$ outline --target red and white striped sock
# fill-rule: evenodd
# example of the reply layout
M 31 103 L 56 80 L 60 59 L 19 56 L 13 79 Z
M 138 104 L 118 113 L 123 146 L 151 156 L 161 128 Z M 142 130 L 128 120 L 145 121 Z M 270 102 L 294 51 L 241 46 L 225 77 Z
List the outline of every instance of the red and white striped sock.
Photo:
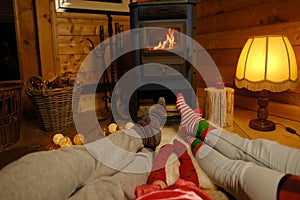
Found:
M 179 111 L 181 115 L 181 127 L 184 132 L 188 134 L 196 134 L 196 132 L 195 131 L 198 124 L 202 117 L 201 118 L 201 114 L 198 113 L 193 110 L 187 105 L 183 96 L 180 92 L 177 96 L 176 106 Z
M 193 143 L 196 138 L 195 135 L 187 134 L 189 135 L 187 135 L 183 138 L 186 143 L 190 145 Z

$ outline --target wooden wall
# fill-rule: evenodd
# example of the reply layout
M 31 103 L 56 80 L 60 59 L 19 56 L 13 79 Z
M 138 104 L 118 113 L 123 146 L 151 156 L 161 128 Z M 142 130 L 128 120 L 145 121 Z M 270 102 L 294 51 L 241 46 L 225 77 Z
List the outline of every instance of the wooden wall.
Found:
M 46 4 L 36 0 L 37 18 L 39 30 L 39 34 L 41 58 L 42 75 L 46 78 L 50 77 L 54 75 L 68 71 L 77 72 L 82 62 L 92 49 L 92 45 L 87 39 L 91 40 L 96 47 L 100 42 L 100 26 L 104 26 L 105 39 L 108 39 L 108 16 L 104 14 L 83 13 L 77 12 L 56 12 L 55 6 L 53 2 Z M 124 30 L 128 30 L 130 28 L 129 21 L 129 16 L 111 15 L 113 28 L 116 22 L 124 26 Z
M 234 80 L 235 70 L 239 55 L 245 42 L 249 36 L 271 34 L 286 34 L 290 40 L 294 48 L 297 58 L 298 65 L 300 66 L 300 14 L 299 9 L 300 5 L 300 1 L 294 0 L 198 0 L 197 9 L 197 41 L 206 49 L 213 59 L 221 72 L 224 82 L 229 86 L 234 87 Z M 26 80 L 29 76 L 39 74 L 46 78 L 50 78 L 64 71 L 77 71 L 85 57 L 91 49 L 91 45 L 86 38 L 92 39 L 96 46 L 99 42 L 99 25 L 107 26 L 107 16 L 103 14 L 93 14 L 69 12 L 56 12 L 54 0 L 27 0 L 19 1 L 15 0 L 17 7 L 19 41 L 18 45 L 21 57 L 23 80 Z M 299 84 L 296 90 L 277 94 L 273 93 L 270 97 L 276 103 L 271 103 L 269 107 L 271 114 L 280 115 L 300 121 L 300 88 Z M 256 110 L 257 94 L 250 92 L 245 89 L 235 89 L 235 105 L 249 109 Z M 125 30 L 129 29 L 129 16 L 124 16 L 112 15 L 114 22 L 124 25 Z M 203 89 L 204 85 L 201 81 L 200 75 L 196 73 L 195 78 L 198 89 L 199 102 L 203 100 Z M 108 36 L 106 27 L 104 36 Z
M 300 0 L 286 0 L 282 1 L 276 0 L 198 0 L 197 9 L 197 40 L 208 52 L 218 67 L 224 82 L 229 86 L 235 88 L 235 105 L 245 108 L 255 110 L 257 101 L 256 98 L 249 97 L 257 97 L 257 93 L 250 92 L 245 89 L 236 89 L 234 86 L 234 80 L 236 65 L 242 48 L 249 36 L 273 34 L 286 34 L 294 48 L 297 59 L 298 67 L 298 74 L 300 74 L 300 11 L 299 13 L 300 4 Z M 296 90 L 270 94 L 270 99 L 276 102 L 269 105 L 269 110 L 271 114 L 278 115 L 300 121 L 300 83 Z M 199 98 L 203 98 L 203 89 L 199 86 L 198 91 Z M 200 86 L 202 79 L 198 73 L 196 79 Z
M 99 30 L 101 25 L 104 26 L 105 40 L 108 36 L 108 19 L 106 14 L 97 14 L 73 12 L 56 12 L 55 4 L 55 0 L 27 0 L 19 1 L 15 0 L 16 20 L 18 43 L 22 79 L 25 83 L 31 76 L 39 75 L 46 79 L 51 79 L 59 74 L 67 71 L 76 72 L 87 55 L 92 49 L 92 45 L 88 42 L 87 37 L 94 42 L 95 46 L 100 43 Z M 125 30 L 129 30 L 129 16 L 112 15 L 112 19 L 113 27 L 116 22 L 123 26 Z M 23 110 L 26 114 L 32 112 L 32 107 L 24 90 L 23 95 Z

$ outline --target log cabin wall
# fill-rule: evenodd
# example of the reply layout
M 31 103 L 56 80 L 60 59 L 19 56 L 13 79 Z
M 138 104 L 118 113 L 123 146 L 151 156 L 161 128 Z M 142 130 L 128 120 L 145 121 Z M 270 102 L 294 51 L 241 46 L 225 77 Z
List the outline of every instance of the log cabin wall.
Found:
M 300 71 L 300 11 L 299 13 L 300 4 L 299 0 L 213 0 L 198 0 L 197 9 L 197 40 L 208 52 L 217 65 L 219 70 L 226 85 L 235 88 L 235 106 L 243 107 L 247 109 L 256 110 L 258 93 L 251 92 L 245 89 L 238 89 L 234 87 L 234 83 L 235 71 L 239 56 L 242 49 L 249 36 L 274 34 L 286 34 L 293 46 L 296 55 L 298 66 L 298 76 Z M 296 90 L 270 94 L 269 114 L 286 117 L 295 120 L 300 121 L 300 83 Z M 200 75 L 196 73 L 195 79 L 198 86 L 197 91 L 199 105 L 203 105 L 204 85 Z
M 56 12 L 55 4 L 55 0 L 26 0 L 20 1 L 14 0 L 16 16 L 17 37 L 18 43 L 22 79 L 24 82 L 33 75 L 39 75 L 46 79 L 51 79 L 59 74 L 67 71 L 76 72 L 85 58 L 92 49 L 92 45 L 87 39 L 92 40 L 95 46 L 100 43 L 99 31 L 100 26 L 104 26 L 105 40 L 108 36 L 108 19 L 106 14 L 97 14 L 73 12 Z M 113 23 L 118 23 L 124 26 L 124 30 L 129 30 L 129 16 L 112 15 Z M 23 113 L 31 113 L 33 110 L 31 103 L 23 91 Z
M 81 64 L 92 49 L 91 40 L 96 47 L 100 42 L 100 26 L 104 26 L 104 36 L 106 40 L 108 37 L 108 16 L 105 14 L 98 14 L 79 12 L 57 12 L 56 10 L 54 1 L 49 1 L 48 4 L 40 1 L 36 1 L 37 22 L 39 31 L 40 51 L 42 74 L 44 78 L 50 78 L 58 74 L 68 71 L 77 72 Z M 129 21 L 129 16 L 111 15 L 112 19 L 113 29 L 116 22 L 124 26 L 124 30 L 128 30 L 130 28 Z
M 100 26 L 103 26 L 104 30 L 104 37 L 106 40 L 109 36 L 108 31 L 108 16 L 101 14 L 72 13 L 65 12 L 55 12 L 55 23 L 54 32 L 56 40 L 54 44 L 56 49 L 56 61 L 55 66 L 58 66 L 58 73 L 68 72 L 77 72 L 85 58 L 90 53 L 93 48 L 93 44 L 96 47 L 100 42 Z M 129 20 L 129 16 L 124 16 L 112 15 L 112 20 L 113 30 L 115 27 L 115 23 L 119 23 L 119 25 L 124 25 L 124 30 L 130 30 Z M 95 110 L 100 112 L 101 108 L 97 105 L 104 105 L 99 102 L 103 94 L 96 94 L 95 101 L 95 108 L 88 104 L 82 103 L 83 106 L 79 108 L 81 111 L 97 109 Z M 81 96 L 82 102 L 87 102 L 84 100 L 88 99 L 93 98 L 93 94 L 86 94 Z M 114 70 L 114 82 L 117 82 L 117 74 Z M 89 79 L 95 79 L 92 75 L 90 72 L 89 75 Z M 109 75 L 112 68 L 108 67 L 107 70 Z M 98 82 L 103 83 L 103 77 L 102 77 Z M 112 83 L 111 76 L 109 77 L 109 82 Z M 96 82 L 99 80 L 94 80 Z
M 296 54 L 298 65 L 300 65 L 300 34 L 299 30 L 300 24 L 300 13 L 298 9 L 300 6 L 300 1 L 296 0 L 287 0 L 283 1 L 275 0 L 198 0 L 197 9 L 197 36 L 196 40 L 206 49 L 213 59 L 218 67 L 225 83 L 229 86 L 234 88 L 234 78 L 237 61 L 244 44 L 249 36 L 271 34 L 286 34 L 290 40 L 294 48 Z M 64 71 L 77 71 L 85 57 L 91 49 L 91 45 L 85 38 L 91 39 L 97 45 L 99 42 L 99 25 L 107 26 L 107 16 L 99 14 L 56 12 L 54 0 L 40 0 L 42 1 L 27 0 L 19 1 L 15 0 L 16 4 L 18 26 L 17 30 L 19 34 L 19 48 L 21 59 L 22 76 L 24 81 L 32 75 L 39 74 L 46 78 L 50 78 Z M 294 91 L 289 91 L 277 94 L 273 93 L 270 97 L 273 102 L 269 104 L 269 110 L 271 114 L 282 116 L 300 121 L 300 86 Z M 243 108 L 256 110 L 257 94 L 244 89 L 240 90 L 235 88 L 235 105 Z M 195 74 L 195 81 L 197 85 L 197 93 L 200 106 L 203 106 L 205 85 L 201 79 L 200 74 Z M 114 21 L 124 25 L 125 30 L 129 29 L 129 16 L 112 16 Z M 36 24 L 37 30 L 33 29 Z M 108 36 L 106 28 L 105 35 Z M 39 38 L 35 38 L 37 34 Z
M 106 15 L 94 14 L 70 13 L 57 13 L 56 24 L 57 22 L 57 41 L 58 55 L 57 59 L 59 60 L 60 72 L 71 71 L 76 72 L 87 55 L 92 49 L 92 44 L 88 40 L 88 39 L 92 41 L 96 47 L 100 42 L 100 26 L 104 26 L 104 38 L 107 39 L 108 37 L 108 19 Z M 114 28 L 114 23 L 118 23 L 124 26 L 124 30 L 129 30 L 129 17 L 113 15 L 112 17 L 113 19 L 112 23 Z

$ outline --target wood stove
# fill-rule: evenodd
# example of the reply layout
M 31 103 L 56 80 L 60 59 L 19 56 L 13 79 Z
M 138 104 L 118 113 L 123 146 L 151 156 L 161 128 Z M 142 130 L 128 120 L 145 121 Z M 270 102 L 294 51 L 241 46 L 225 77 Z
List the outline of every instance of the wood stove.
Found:
M 134 66 L 149 64 L 141 68 L 141 72 L 138 75 L 140 79 L 151 80 L 162 79 L 175 82 L 179 79 L 182 79 L 182 76 L 178 76 L 178 73 L 174 73 L 165 66 L 168 66 L 174 69 L 182 75 L 193 85 L 192 81 L 192 72 L 193 70 L 191 64 L 178 55 L 171 52 L 185 53 L 191 49 L 186 42 L 186 41 L 179 36 L 183 34 L 195 39 L 196 31 L 196 0 L 176 0 L 172 1 L 162 1 L 140 2 L 130 3 L 130 18 L 131 28 L 146 28 L 143 36 L 137 39 L 146 44 L 147 48 L 138 50 L 133 53 L 133 62 Z M 173 104 L 175 105 L 176 97 L 172 92 L 162 85 L 152 84 L 147 84 L 137 89 L 133 98 L 133 115 L 138 115 L 137 113 L 142 102 L 146 99 L 153 99 L 154 103 L 161 96 L 165 97 L 168 105 Z M 178 92 L 191 92 L 189 91 L 182 91 L 179 85 Z M 161 63 L 162 65 L 152 65 L 149 63 Z M 165 50 L 172 49 L 172 52 Z

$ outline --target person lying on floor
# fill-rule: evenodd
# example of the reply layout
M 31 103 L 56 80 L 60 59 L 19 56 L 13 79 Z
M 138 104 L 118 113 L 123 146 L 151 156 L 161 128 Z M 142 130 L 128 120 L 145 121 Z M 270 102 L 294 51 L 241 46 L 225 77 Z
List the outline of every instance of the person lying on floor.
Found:
M 116 146 L 123 149 L 123 153 L 116 154 L 110 149 L 106 149 L 106 141 L 102 139 L 82 146 L 72 146 L 53 151 L 38 152 L 27 155 L 3 168 L 0 172 L 0 199 L 132 199 L 136 198 L 134 192 L 137 186 L 145 184 L 149 173 L 145 170 L 144 173 L 128 173 L 133 170 L 146 169 L 151 170 L 152 162 L 152 154 L 143 153 L 155 148 L 159 141 L 159 132 L 165 118 L 165 107 L 158 103 L 149 112 L 149 120 L 142 121 L 129 130 L 122 130 L 108 136 L 107 139 Z M 204 120 L 196 113 L 187 106 L 182 95 L 178 95 L 177 106 L 181 114 L 181 128 L 185 132 L 184 139 L 191 147 L 198 163 L 205 173 L 218 185 L 224 188 L 238 199 L 299 199 L 299 192 L 300 184 L 299 173 L 300 151 L 268 140 L 248 140 L 214 127 Z M 107 166 L 95 158 L 94 154 L 111 160 L 117 167 Z M 86 150 L 86 145 L 94 147 L 90 151 Z
M 189 144 L 196 159 L 201 168 L 211 179 L 214 183 L 226 190 L 236 198 L 244 200 L 248 199 L 255 200 L 273 200 L 300 199 L 300 150 L 282 145 L 274 141 L 263 139 L 257 139 L 251 140 L 242 138 L 236 134 L 230 133 L 221 128 L 215 127 L 208 122 L 201 118 L 201 116 L 189 107 L 186 103 L 183 95 L 180 92 L 177 96 L 176 105 L 181 115 L 181 122 L 182 138 Z
M 200 189 L 199 185 L 199 181 L 197 173 L 192 161 L 187 151 L 186 145 L 182 143 L 178 140 L 174 139 L 172 144 L 166 144 L 161 147 L 158 153 L 155 158 L 152 168 L 151 172 L 148 178 L 147 183 L 136 187 L 136 200 L 149 200 L 172 199 L 209 200 L 211 199 L 204 191 Z M 175 183 L 171 185 L 167 185 L 166 167 L 167 161 L 169 157 L 174 151 L 177 156 L 180 163 L 179 168 L 179 179 L 175 181 Z
M 135 199 L 135 187 L 146 183 L 150 171 L 152 166 L 154 150 L 160 142 L 161 133 L 160 132 L 165 120 L 165 100 L 161 97 L 158 103 L 151 107 L 149 111 L 149 115 L 142 119 L 129 130 L 120 130 L 106 137 L 84 145 L 66 147 L 53 151 L 47 151 L 31 153 L 13 162 L 0 170 L 0 199 L 11 200 L 9 199 L 22 200 L 36 200 L 49 199 L 53 200 L 78 199 L 101 199 L 110 200 Z M 107 144 L 114 144 L 110 146 Z M 112 149 L 107 147 L 113 147 Z
M 255 200 L 266 199 L 300 199 L 300 179 L 298 175 L 300 174 L 300 151 L 295 149 L 280 145 L 278 143 L 263 139 L 252 140 L 244 139 L 235 134 L 227 132 L 212 126 L 186 104 L 182 94 L 178 94 L 176 103 L 181 115 L 181 128 L 183 133 L 182 138 L 189 144 L 196 159 L 202 169 L 215 183 L 229 192 L 237 199 L 251 199 Z M 175 139 L 172 144 L 167 144 L 162 147 L 156 157 L 150 174 L 147 183 L 136 188 L 136 200 L 165 199 L 188 199 L 192 200 L 201 199 L 211 199 L 208 195 L 199 188 L 199 184 L 198 177 L 192 162 L 187 152 L 184 144 Z M 167 186 L 165 166 L 169 157 L 172 152 L 176 153 L 180 162 L 179 172 L 180 178 L 172 185 Z

